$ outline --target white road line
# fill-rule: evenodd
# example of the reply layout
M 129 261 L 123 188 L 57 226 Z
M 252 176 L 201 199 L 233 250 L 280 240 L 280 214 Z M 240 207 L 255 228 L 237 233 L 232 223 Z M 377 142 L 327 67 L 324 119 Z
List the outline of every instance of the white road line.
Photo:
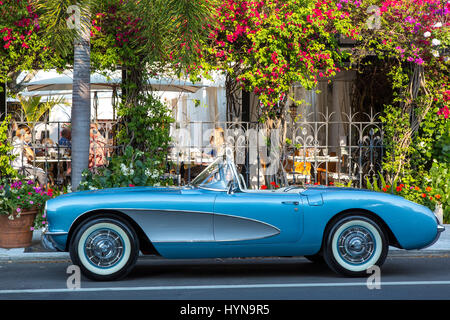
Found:
M 88 292 L 124 291 L 155 291 L 178 290 L 198 290 L 231 289 L 281 288 L 303 288 L 326 287 L 344 287 L 367 286 L 367 282 L 350 282 L 346 283 L 296 283 L 274 284 L 255 284 L 233 285 L 206 285 L 184 286 L 159 286 L 137 287 L 108 287 L 69 289 L 29 289 L 7 290 L 0 290 L 0 294 L 7 294 L 42 293 L 65 293 Z M 381 287 L 386 286 L 409 286 L 432 285 L 450 285 L 450 281 L 400 281 L 396 282 L 381 282 Z

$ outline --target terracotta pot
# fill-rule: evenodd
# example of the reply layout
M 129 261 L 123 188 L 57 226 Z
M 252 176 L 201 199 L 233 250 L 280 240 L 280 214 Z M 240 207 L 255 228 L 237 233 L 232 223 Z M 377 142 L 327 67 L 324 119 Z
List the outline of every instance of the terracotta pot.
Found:
M 27 247 L 31 246 L 33 233 L 30 228 L 33 226 L 35 218 L 38 212 L 36 209 L 24 209 L 21 213 L 19 218 L 16 217 L 14 220 L 10 220 L 7 215 L 0 215 L 0 248 L 18 248 Z

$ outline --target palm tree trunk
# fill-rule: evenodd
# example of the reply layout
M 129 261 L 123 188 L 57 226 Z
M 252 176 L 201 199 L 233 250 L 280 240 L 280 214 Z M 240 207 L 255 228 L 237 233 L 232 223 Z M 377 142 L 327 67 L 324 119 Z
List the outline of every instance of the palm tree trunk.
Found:
M 90 30 L 86 27 L 82 27 L 81 35 L 75 40 L 74 47 L 73 82 L 73 97 L 71 114 L 72 128 L 72 171 L 71 175 L 72 185 L 72 190 L 75 191 L 81 181 L 82 171 L 88 168 L 90 139 L 90 120 L 91 116 L 90 93 Z

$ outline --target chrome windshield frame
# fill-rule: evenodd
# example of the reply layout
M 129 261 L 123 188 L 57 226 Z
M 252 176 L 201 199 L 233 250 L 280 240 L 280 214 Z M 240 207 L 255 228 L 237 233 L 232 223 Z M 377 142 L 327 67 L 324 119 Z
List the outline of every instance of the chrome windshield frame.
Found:
M 241 191 L 245 190 L 241 183 L 237 169 L 233 161 L 229 160 L 224 157 L 219 157 L 210 164 L 192 180 L 189 186 L 202 189 L 214 191 L 227 192 L 227 187 L 222 188 L 218 188 L 208 187 L 207 185 L 203 185 L 203 181 L 201 184 L 196 184 L 194 183 L 197 178 L 203 175 L 206 171 L 210 170 L 212 166 L 217 166 L 220 168 L 230 167 L 232 175 L 232 180 L 234 185 L 236 185 L 239 189 Z M 211 175 L 210 173 L 208 177 Z

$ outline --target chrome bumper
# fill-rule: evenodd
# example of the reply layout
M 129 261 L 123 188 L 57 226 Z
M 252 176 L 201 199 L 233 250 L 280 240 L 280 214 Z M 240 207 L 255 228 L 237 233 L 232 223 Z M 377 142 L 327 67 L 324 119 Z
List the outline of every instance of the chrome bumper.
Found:
M 55 251 L 64 251 L 60 249 L 54 240 L 53 241 L 52 235 L 63 235 L 68 233 L 66 232 L 49 232 L 48 230 L 48 226 L 46 226 L 42 233 L 41 242 L 42 246 L 48 250 Z
M 56 246 L 53 240 L 49 235 L 45 234 L 43 234 L 41 239 L 41 243 L 44 248 L 48 250 L 55 251 L 59 251 Z
M 438 221 L 437 228 L 437 234 L 435 238 L 432 243 L 431 243 L 425 247 L 423 248 L 427 248 L 433 245 L 437 242 L 440 237 L 441 233 L 445 231 L 445 227 L 442 225 L 438 223 L 440 222 L 436 219 Z

